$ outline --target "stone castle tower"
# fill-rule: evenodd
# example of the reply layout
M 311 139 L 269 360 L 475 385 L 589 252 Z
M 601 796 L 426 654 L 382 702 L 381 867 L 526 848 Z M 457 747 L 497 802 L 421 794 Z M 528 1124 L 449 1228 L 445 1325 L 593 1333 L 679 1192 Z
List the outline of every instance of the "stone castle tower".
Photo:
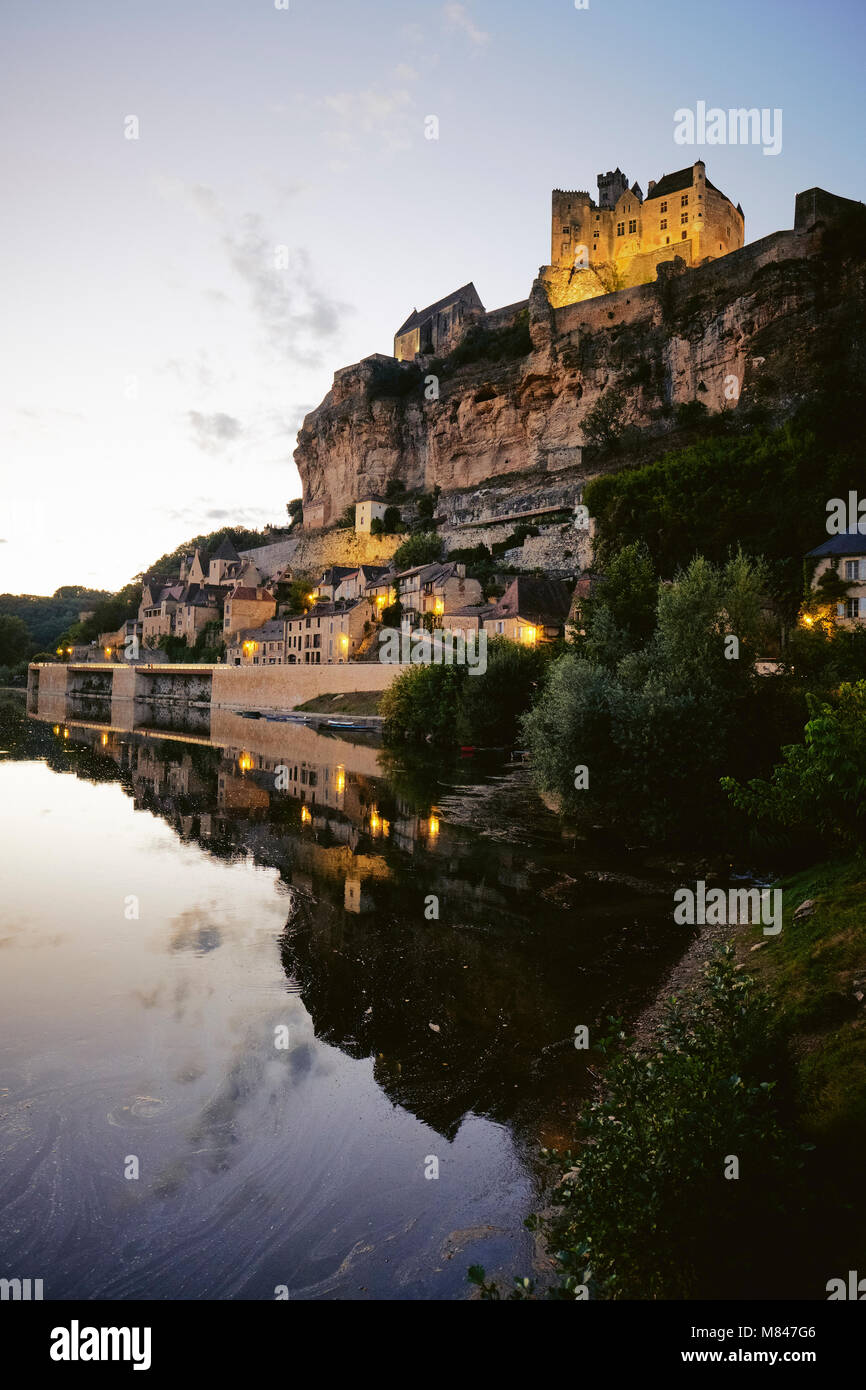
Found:
M 631 186 L 620 168 L 597 176 L 598 202 L 585 191 L 553 190 L 552 200 L 551 261 L 541 270 L 553 305 L 562 305 L 654 280 L 658 264 L 680 257 L 687 266 L 696 266 L 740 248 L 744 241 L 744 213 L 707 179 L 704 161 L 649 182 L 646 199 L 637 183 Z

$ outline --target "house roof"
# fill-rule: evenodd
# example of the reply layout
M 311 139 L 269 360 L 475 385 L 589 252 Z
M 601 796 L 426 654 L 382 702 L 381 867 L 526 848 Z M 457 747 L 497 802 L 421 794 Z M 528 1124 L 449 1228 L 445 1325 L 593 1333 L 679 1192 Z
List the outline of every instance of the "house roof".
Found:
M 359 567 L 357 566 L 332 566 L 323 571 L 319 583 L 332 584 L 347 576 L 358 572 Z
M 397 331 L 397 337 L 418 326 L 436 313 L 448 307 L 465 296 L 474 296 L 481 305 L 480 297 L 473 282 L 469 283 L 434 303 L 419 311 L 415 309 L 403 325 Z
M 239 562 L 240 558 L 230 538 L 226 535 L 215 552 L 211 555 L 210 559 L 223 559 L 232 562 Z
M 230 599 L 251 600 L 265 601 L 273 596 L 257 588 L 240 585 L 233 589 L 229 597 Z
M 693 165 L 663 176 L 648 194 L 645 202 L 658 198 L 668 196 L 692 186 L 693 180 Z M 708 190 L 719 191 L 708 178 L 704 181 Z
M 557 623 L 566 619 L 571 607 L 573 586 L 566 581 L 545 577 L 517 576 L 488 615 L 495 618 L 520 617 L 543 623 Z
M 469 604 L 453 610 L 443 616 L 446 618 L 459 617 L 477 617 L 482 618 L 492 614 L 496 605 L 492 604 Z
M 851 556 L 866 555 L 866 535 L 856 531 L 849 531 L 833 537 L 806 553 L 810 557 L 841 556 Z

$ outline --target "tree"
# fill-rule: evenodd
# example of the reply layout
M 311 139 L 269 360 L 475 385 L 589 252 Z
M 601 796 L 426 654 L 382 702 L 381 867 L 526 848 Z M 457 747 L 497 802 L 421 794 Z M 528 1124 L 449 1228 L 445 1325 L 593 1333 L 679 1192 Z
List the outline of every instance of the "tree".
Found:
M 487 666 L 483 674 L 470 676 L 461 687 L 457 721 L 457 738 L 462 743 L 501 747 L 514 745 L 518 738 L 520 717 L 530 707 L 547 663 L 548 651 L 544 646 L 527 647 L 500 637 L 489 641 L 487 648 Z
M 434 532 L 419 532 L 408 537 L 395 551 L 392 561 L 396 569 L 401 570 L 436 561 L 441 558 L 443 543 L 440 537 Z
M 384 532 L 387 534 L 395 534 L 401 529 L 402 520 L 400 511 L 397 507 L 392 505 L 387 507 L 382 519 Z
M 27 659 L 33 644 L 28 628 L 22 619 L 3 613 L 0 617 L 0 665 L 13 666 Z
M 609 387 L 587 412 L 582 421 L 582 431 L 587 443 L 603 449 L 611 449 L 617 442 L 625 429 L 624 420 L 626 401 L 624 395 L 618 388 Z
M 658 581 L 648 548 L 639 541 L 626 546 L 613 557 L 596 587 L 581 603 L 581 617 L 583 629 L 582 650 L 588 659 L 611 667 L 628 652 L 641 646 L 648 640 L 655 628 L 658 597 Z

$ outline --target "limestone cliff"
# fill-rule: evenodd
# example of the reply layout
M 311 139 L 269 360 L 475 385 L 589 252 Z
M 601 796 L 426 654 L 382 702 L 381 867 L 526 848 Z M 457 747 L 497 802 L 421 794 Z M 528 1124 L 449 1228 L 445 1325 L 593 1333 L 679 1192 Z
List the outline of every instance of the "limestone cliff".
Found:
M 780 420 L 814 389 L 816 374 L 841 346 L 862 353 L 866 279 L 863 244 L 845 238 L 844 223 L 863 207 L 815 190 L 798 196 L 795 229 L 776 233 L 702 267 L 687 270 L 675 262 L 661 266 L 657 282 L 559 308 L 552 307 L 542 279 L 535 281 L 529 303 L 529 350 L 511 360 L 493 361 L 480 350 L 477 360 L 405 363 L 377 355 L 340 371 L 323 403 L 305 418 L 295 455 L 303 484 L 306 526 L 329 525 L 352 501 L 384 492 L 388 480 L 399 477 L 408 490 L 442 488 L 441 508 L 448 524 L 462 526 L 576 498 L 581 482 L 599 472 L 598 451 L 588 447 L 584 427 L 588 411 L 613 387 L 625 400 L 625 422 L 640 429 L 638 454 L 650 446 L 656 453 L 688 441 L 675 408 L 699 400 L 711 411 L 742 411 L 758 401 Z M 439 396 L 431 400 L 431 375 L 437 377 Z

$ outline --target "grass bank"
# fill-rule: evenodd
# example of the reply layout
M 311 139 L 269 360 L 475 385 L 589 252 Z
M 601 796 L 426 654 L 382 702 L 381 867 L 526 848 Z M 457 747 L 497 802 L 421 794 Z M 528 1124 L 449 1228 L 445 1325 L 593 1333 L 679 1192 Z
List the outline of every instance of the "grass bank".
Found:
M 370 691 L 358 691 L 339 694 L 322 694 L 296 707 L 298 712 L 329 714 L 345 714 L 370 716 L 377 715 L 382 692 Z

